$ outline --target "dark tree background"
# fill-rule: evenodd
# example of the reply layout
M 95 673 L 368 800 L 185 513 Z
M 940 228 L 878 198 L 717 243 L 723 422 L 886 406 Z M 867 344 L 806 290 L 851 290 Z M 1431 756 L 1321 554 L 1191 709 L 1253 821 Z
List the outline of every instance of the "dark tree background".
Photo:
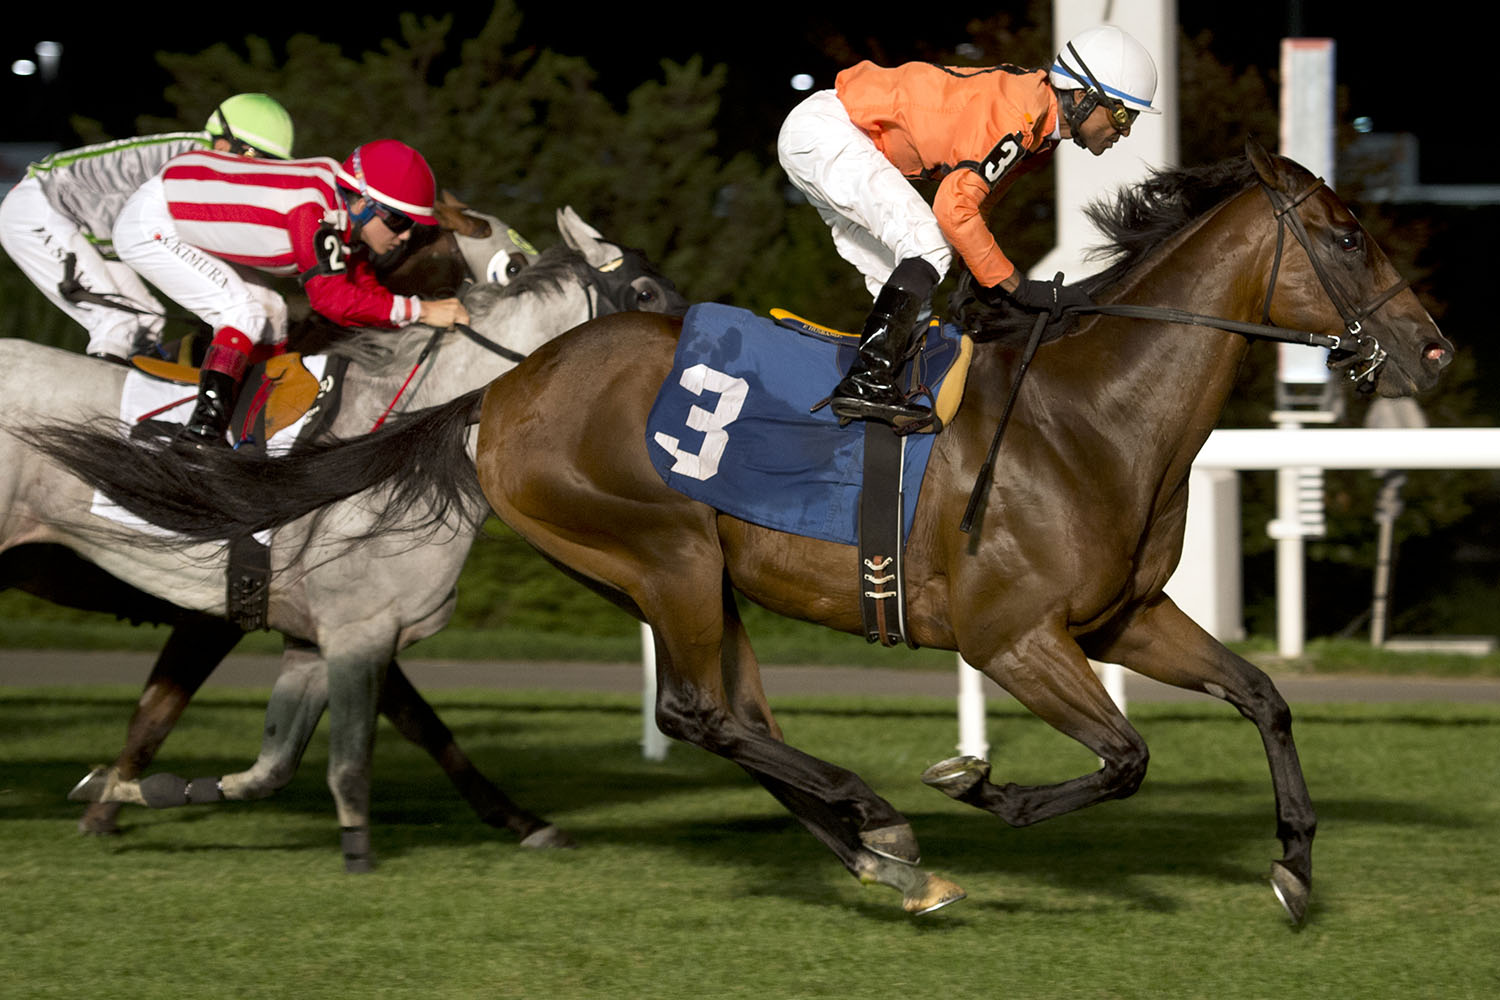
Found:
M 428 156 L 441 187 L 512 224 L 540 247 L 555 242 L 554 212 L 570 204 L 609 238 L 645 250 L 692 300 L 722 300 L 762 311 L 778 305 L 845 329 L 858 324 L 868 303 L 861 281 L 837 256 L 817 214 L 792 197 L 771 148 L 782 108 L 772 102 L 725 104 L 725 95 L 745 93 L 729 67 L 694 58 L 659 61 L 650 76 L 601 78 L 587 59 L 537 44 L 514 0 L 497 0 L 479 29 L 459 38 L 452 17 L 401 15 L 379 47 L 358 51 L 305 33 L 277 43 L 251 36 L 195 52 L 160 53 L 156 59 L 172 79 L 163 96 L 176 115 L 139 118 L 136 133 L 200 126 L 224 94 L 258 90 L 277 96 L 297 122 L 297 154 L 343 157 L 358 143 L 387 136 L 407 141 Z M 1438 391 L 1421 400 L 1431 424 L 1495 424 L 1500 406 L 1479 373 L 1496 370 L 1495 349 L 1467 332 L 1482 329 L 1477 303 L 1490 256 L 1476 254 L 1496 221 L 1496 211 L 1366 203 L 1360 175 L 1342 176 L 1337 186 L 1463 352 Z M 1407 561 L 1398 576 L 1393 626 L 1410 631 L 1495 631 L 1493 580 L 1500 546 L 1493 527 L 1500 493 L 1493 473 L 1430 472 L 1410 477 L 1399 531 Z M 1278 130 L 1276 79 L 1262 69 L 1235 67 L 1211 32 L 1179 38 L 1182 163 L 1199 164 L 1241 155 L 1247 136 L 1274 146 Z M 633 625 L 532 556 L 507 530 L 494 525 L 465 572 L 457 623 L 626 630 Z M 1309 635 L 1329 634 L 1356 622 L 1369 605 L 1376 479 L 1365 473 L 1328 473 L 1328 536 L 1308 547 Z M 1041 65 L 1051 57 L 1050 3 L 1028 0 L 1028 5 L 968 24 L 968 44 L 957 51 L 905 37 L 898 52 L 874 38 L 821 33 L 827 66 L 922 57 L 952 63 Z M 1271 544 L 1264 531 L 1275 493 L 1271 475 L 1245 475 L 1244 528 L 1246 615 L 1253 633 L 1274 628 Z M 991 223 L 1021 267 L 1042 258 L 1055 239 L 1051 173 L 1029 176 L 1000 207 Z M 6 259 L 0 257 L 0 333 L 81 349 L 83 334 L 48 305 Z M 1221 426 L 1268 426 L 1273 401 L 1274 347 L 1253 347 Z M 77 144 L 111 137 L 100 122 L 75 116 L 70 122 Z M 1344 422 L 1359 425 L 1369 401 L 1349 397 Z M 1437 574 L 1445 580 L 1440 597 L 1423 590 Z

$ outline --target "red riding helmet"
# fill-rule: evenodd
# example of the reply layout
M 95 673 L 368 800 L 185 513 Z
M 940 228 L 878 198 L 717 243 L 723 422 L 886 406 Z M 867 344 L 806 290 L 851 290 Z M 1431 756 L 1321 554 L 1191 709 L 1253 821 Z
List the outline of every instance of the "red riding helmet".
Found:
M 394 139 L 383 139 L 361 145 L 342 163 L 341 180 L 349 189 L 384 208 L 397 212 L 423 225 L 437 226 L 437 220 L 434 214 L 435 184 L 433 173 L 423 156 L 410 146 Z

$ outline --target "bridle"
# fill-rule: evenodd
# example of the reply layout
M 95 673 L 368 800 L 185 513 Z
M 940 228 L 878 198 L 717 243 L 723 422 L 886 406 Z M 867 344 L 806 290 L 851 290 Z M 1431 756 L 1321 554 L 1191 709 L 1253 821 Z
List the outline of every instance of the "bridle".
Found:
M 1305 189 L 1294 197 L 1288 197 L 1262 180 L 1262 187 L 1271 202 L 1277 222 L 1277 247 L 1270 274 L 1266 297 L 1262 312 L 1262 322 L 1270 326 L 1270 309 L 1284 249 L 1285 233 L 1288 228 L 1305 251 L 1321 285 L 1343 320 L 1348 336 L 1335 345 L 1330 345 L 1331 352 L 1328 367 L 1335 370 L 1343 369 L 1349 379 L 1362 388 L 1373 384 L 1375 375 L 1387 359 L 1387 352 L 1373 335 L 1364 332 L 1362 322 L 1410 284 L 1402 278 L 1361 306 L 1356 306 L 1341 292 L 1314 250 L 1311 238 L 1295 208 L 1323 187 L 1324 181 L 1318 177 Z
M 1362 306 L 1355 306 L 1339 289 L 1315 251 L 1312 240 L 1296 209 L 1325 184 L 1320 177 L 1294 196 L 1287 196 L 1262 179 L 1260 183 L 1271 203 L 1277 223 L 1277 242 L 1261 316 L 1262 323 L 1245 323 L 1171 308 L 1127 305 L 1097 305 L 1068 311 L 1158 320 L 1185 325 L 1204 326 L 1276 341 L 1326 348 L 1330 351 L 1328 368 L 1341 371 L 1362 392 L 1372 391 L 1378 372 L 1389 356 L 1376 337 L 1363 329 L 1363 322 L 1409 285 L 1403 278 L 1374 296 Z M 1305 251 L 1322 288 L 1342 318 L 1346 333 L 1337 335 L 1278 327 L 1271 322 L 1270 310 L 1285 249 L 1285 235 L 1288 228 Z

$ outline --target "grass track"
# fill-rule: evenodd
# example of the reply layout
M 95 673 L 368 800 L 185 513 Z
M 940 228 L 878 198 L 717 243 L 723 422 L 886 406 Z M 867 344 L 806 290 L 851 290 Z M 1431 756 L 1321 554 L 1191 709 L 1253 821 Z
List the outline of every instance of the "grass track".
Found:
M 1297 713 L 1297 738 L 1321 821 L 1309 926 L 1290 930 L 1263 877 L 1277 851 L 1267 770 L 1255 730 L 1224 705 L 1138 706 L 1131 716 L 1152 747 L 1152 770 L 1137 796 L 1019 831 L 919 786 L 918 770 L 953 751 L 949 700 L 789 699 L 775 706 L 792 743 L 853 768 L 914 821 L 929 868 L 963 884 L 970 898 L 921 920 L 903 916 L 895 892 L 862 886 L 737 768 L 678 744 L 663 765 L 639 759 L 637 698 L 546 694 L 444 693 L 435 703 L 476 761 L 515 797 L 576 834 L 580 851 L 527 853 L 474 821 L 428 760 L 383 728 L 377 752 L 376 875 L 358 878 L 341 874 L 320 732 L 295 783 L 273 801 L 192 810 L 127 812 L 128 833 L 105 841 L 80 839 L 65 792 L 89 764 L 114 752 L 136 690 L 116 687 L 0 690 L 0 998 L 72 997 L 95 991 L 116 997 L 1216 997 L 1497 997 L 1500 985 L 1500 705 L 1309 706 Z M 163 765 L 192 777 L 242 766 L 254 749 L 265 692 L 208 691 L 198 698 L 163 751 Z M 1059 781 L 1093 766 L 1090 754 L 1020 711 L 1002 704 L 990 712 L 997 775 L 1020 781 Z

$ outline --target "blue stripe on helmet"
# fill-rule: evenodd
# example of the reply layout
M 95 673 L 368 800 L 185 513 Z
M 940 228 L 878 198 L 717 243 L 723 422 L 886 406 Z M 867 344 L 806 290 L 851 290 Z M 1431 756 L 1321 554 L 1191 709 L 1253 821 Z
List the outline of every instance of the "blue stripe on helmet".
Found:
M 1098 85 L 1109 95 L 1118 99 L 1132 102 L 1143 107 L 1151 108 L 1150 101 L 1102 83 Z M 1054 62 L 1052 70 L 1080 84 L 1080 89 L 1087 89 L 1090 85 L 1088 81 L 1082 80 L 1061 63 Z

